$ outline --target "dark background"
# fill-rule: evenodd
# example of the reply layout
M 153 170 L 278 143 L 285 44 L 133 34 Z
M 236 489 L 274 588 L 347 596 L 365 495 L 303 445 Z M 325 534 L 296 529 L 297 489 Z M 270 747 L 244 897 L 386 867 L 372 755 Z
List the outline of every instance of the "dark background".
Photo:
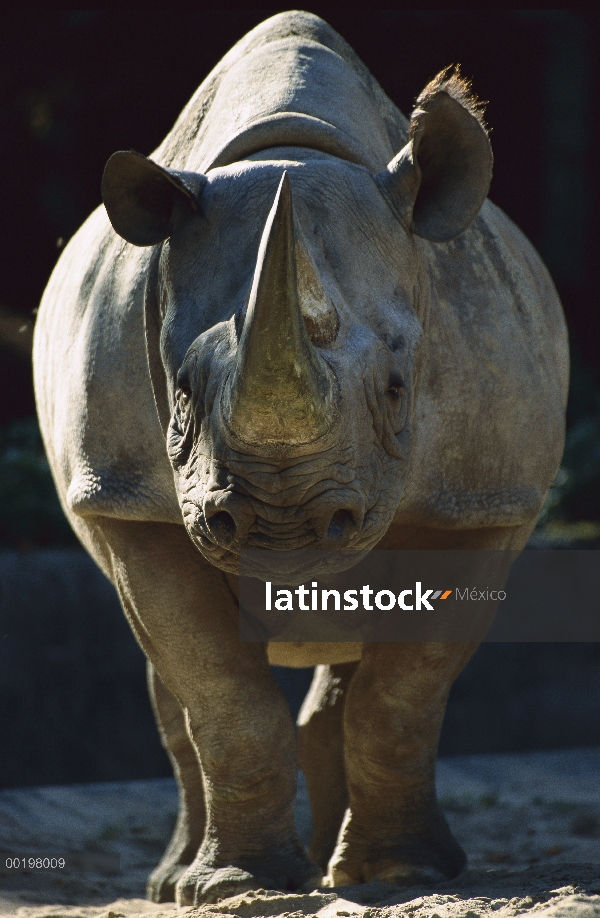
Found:
M 271 12 L 185 10 L 73 11 L 30 10 L 5 14 L 0 42 L 0 118 L 2 173 L 0 188 L 0 545 L 0 744 L 1 784 L 148 776 L 169 771 L 154 734 L 144 686 L 142 660 L 115 608 L 113 595 L 80 555 L 58 508 L 36 430 L 28 348 L 36 307 L 61 248 L 99 201 L 103 166 L 114 150 L 134 148 L 147 155 L 159 144 L 198 85 L 233 43 Z M 487 116 L 495 158 L 491 197 L 532 239 L 551 271 L 565 307 L 574 356 L 567 453 L 543 521 L 567 543 L 600 535 L 600 336 L 599 181 L 597 164 L 600 49 L 598 23 L 590 12 L 572 10 L 512 11 L 376 11 L 357 15 L 339 11 L 322 14 L 356 51 L 395 103 L 408 115 L 419 90 L 442 68 L 458 62 L 480 97 L 489 101 Z M 454 690 L 442 746 L 445 753 L 600 743 L 598 647 L 484 647 Z M 308 675 L 280 674 L 296 708 Z

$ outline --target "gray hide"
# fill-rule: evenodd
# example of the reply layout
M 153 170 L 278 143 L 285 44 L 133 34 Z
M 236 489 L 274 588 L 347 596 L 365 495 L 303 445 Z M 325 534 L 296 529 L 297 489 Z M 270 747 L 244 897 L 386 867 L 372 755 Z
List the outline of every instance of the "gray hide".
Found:
M 568 371 L 567 339 L 561 308 L 548 273 L 530 243 L 487 197 L 492 152 L 475 103 L 460 78 L 443 74 L 426 87 L 408 123 L 338 34 L 308 13 L 284 13 L 264 22 L 239 42 L 204 81 L 152 158 L 120 152 L 108 162 L 103 185 L 105 205 L 93 213 L 62 253 L 44 295 L 35 332 L 35 385 L 43 437 L 63 506 L 79 537 L 117 587 L 128 619 L 150 662 L 151 689 L 161 731 L 181 785 L 181 810 L 173 841 L 148 885 L 151 897 L 198 904 L 254 887 L 312 888 L 325 870 L 333 885 L 379 878 L 404 883 L 455 875 L 465 862 L 435 802 L 434 756 L 449 686 L 474 649 L 473 645 L 239 645 L 235 626 L 237 557 L 242 547 L 522 548 L 528 538 L 562 456 Z M 296 764 L 295 739 L 266 662 L 320 666 L 300 719 L 300 755 L 316 815 L 309 862 L 295 835 L 291 815 Z

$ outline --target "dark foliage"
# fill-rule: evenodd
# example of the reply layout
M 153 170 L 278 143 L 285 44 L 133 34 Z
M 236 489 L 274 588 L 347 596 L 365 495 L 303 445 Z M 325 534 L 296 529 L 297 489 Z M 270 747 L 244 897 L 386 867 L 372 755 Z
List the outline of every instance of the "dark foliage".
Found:
M 36 418 L 23 418 L 0 430 L 0 546 L 22 548 L 53 546 L 66 546 L 76 544 L 76 540 L 60 506 L 42 443 Z

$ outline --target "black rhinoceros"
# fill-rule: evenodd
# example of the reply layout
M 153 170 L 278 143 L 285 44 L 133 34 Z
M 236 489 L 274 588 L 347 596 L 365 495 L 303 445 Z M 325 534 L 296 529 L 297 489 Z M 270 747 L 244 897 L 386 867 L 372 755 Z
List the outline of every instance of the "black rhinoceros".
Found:
M 458 74 L 443 73 L 425 88 L 407 122 L 344 41 L 317 16 L 295 11 L 273 17 L 244 37 L 206 79 L 152 159 L 124 151 L 110 158 L 103 181 L 104 202 L 66 246 L 44 294 L 35 334 L 35 384 L 43 437 L 63 506 L 79 538 L 117 588 L 130 625 L 148 658 L 150 686 L 160 730 L 180 785 L 180 812 L 173 840 L 148 884 L 151 897 L 186 904 L 212 901 L 251 888 L 311 889 L 322 881 L 335 886 L 380 878 L 405 884 L 458 874 L 466 861 L 436 802 L 434 778 L 437 741 L 450 685 L 475 649 L 474 643 L 241 644 L 237 631 L 236 570 L 241 549 L 523 548 L 561 459 L 568 371 L 567 339 L 560 304 L 547 271 L 521 232 L 487 198 L 493 157 L 478 107 Z M 300 718 L 299 751 L 288 710 L 268 664 L 318 667 Z M 316 829 L 308 857 L 295 832 L 293 811 L 298 759 L 307 776 Z

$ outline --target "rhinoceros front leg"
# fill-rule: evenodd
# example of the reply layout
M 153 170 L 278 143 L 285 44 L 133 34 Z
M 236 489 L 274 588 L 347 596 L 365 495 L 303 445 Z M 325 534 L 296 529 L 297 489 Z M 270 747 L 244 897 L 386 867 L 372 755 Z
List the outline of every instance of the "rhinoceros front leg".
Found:
M 309 851 L 311 859 L 325 871 L 335 846 L 348 802 L 344 762 L 343 716 L 346 693 L 351 679 L 357 666 L 356 662 L 342 664 L 317 666 L 311 686 L 298 717 L 298 752 L 300 765 L 306 777 L 313 817 L 313 834 Z
M 160 862 L 148 879 L 147 897 L 154 902 L 171 902 L 175 900 L 175 886 L 181 875 L 194 859 L 204 837 L 205 817 L 204 791 L 201 771 L 194 746 L 188 735 L 183 710 L 175 697 L 164 685 L 151 663 L 147 663 L 149 692 L 161 739 L 171 762 L 179 791 L 179 811 L 171 840 Z
M 466 862 L 465 854 L 453 836 L 436 800 L 435 765 L 438 740 L 449 690 L 455 678 L 475 649 L 476 644 L 442 643 L 405 644 L 365 644 L 362 657 L 348 689 L 344 715 L 345 763 L 349 802 L 337 845 L 329 865 L 328 882 L 332 885 L 344 885 L 379 879 L 403 885 L 410 885 L 453 877 L 462 870 Z
M 318 885 L 322 874 L 308 858 L 295 831 L 293 811 L 297 771 L 294 729 L 285 699 L 270 671 L 265 645 L 239 642 L 236 605 L 222 573 L 209 565 L 197 552 L 182 526 L 102 520 L 96 530 L 124 609 L 137 638 L 167 689 L 176 697 L 183 710 L 190 738 L 203 771 L 207 815 L 203 841 L 194 859 L 176 884 L 176 901 L 183 906 L 210 902 L 254 888 L 311 889 Z

